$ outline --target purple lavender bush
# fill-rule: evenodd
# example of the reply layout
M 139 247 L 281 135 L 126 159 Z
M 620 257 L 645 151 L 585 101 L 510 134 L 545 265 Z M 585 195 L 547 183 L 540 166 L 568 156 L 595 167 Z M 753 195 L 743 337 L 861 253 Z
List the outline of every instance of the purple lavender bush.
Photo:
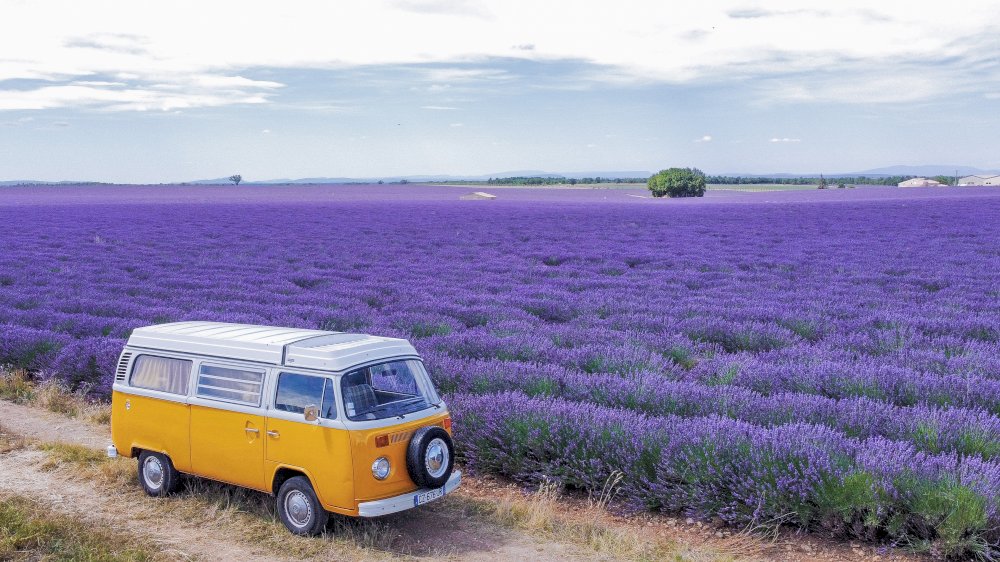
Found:
M 558 191 L 505 189 L 491 202 L 460 201 L 461 188 L 418 186 L 353 186 L 208 188 L 172 187 L 11 188 L 0 191 L 0 317 L 0 363 L 103 396 L 108 395 L 117 353 L 133 328 L 147 324 L 196 319 L 370 332 L 413 339 L 454 414 L 457 443 L 467 468 L 534 483 L 548 478 L 582 491 L 600 491 L 613 474 L 623 473 L 620 496 L 634 507 L 716 517 L 738 525 L 785 524 L 878 542 L 906 544 L 958 558 L 1000 556 L 1000 192 L 986 188 L 909 191 L 885 188 L 753 194 L 709 192 L 697 200 L 653 200 L 625 190 Z

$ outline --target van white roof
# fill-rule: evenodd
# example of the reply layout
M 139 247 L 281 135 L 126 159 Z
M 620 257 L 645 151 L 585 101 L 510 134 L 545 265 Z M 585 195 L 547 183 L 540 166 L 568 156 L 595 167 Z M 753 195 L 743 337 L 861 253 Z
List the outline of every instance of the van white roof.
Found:
M 408 355 L 414 356 L 418 353 L 407 340 L 352 333 L 217 322 L 187 321 L 135 328 L 126 344 L 131 347 L 187 353 L 267 363 L 281 366 L 311 368 L 332 371 L 342 371 L 358 364 L 383 358 Z

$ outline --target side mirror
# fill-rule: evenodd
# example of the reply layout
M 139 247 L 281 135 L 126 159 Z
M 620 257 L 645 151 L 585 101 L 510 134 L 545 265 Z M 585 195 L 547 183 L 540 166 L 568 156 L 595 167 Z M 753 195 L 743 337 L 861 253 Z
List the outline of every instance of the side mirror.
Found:
M 319 411 L 317 405 L 307 405 L 304 410 L 304 417 L 306 421 L 314 421 L 318 419 L 319 415 Z

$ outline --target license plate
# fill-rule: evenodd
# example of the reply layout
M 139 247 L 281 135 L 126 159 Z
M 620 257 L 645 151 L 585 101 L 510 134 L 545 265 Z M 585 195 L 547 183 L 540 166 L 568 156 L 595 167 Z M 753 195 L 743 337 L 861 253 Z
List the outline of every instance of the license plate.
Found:
M 445 493 L 444 488 L 442 487 L 418 494 L 414 494 L 414 506 L 418 506 L 442 497 Z

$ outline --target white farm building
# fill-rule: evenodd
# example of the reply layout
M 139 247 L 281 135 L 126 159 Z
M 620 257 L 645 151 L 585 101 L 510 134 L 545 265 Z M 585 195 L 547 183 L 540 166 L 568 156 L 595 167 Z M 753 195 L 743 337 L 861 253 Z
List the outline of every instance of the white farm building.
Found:
M 958 186 L 996 186 L 1000 185 L 1000 175 L 986 175 L 982 176 L 978 175 L 972 175 L 963 177 L 958 180 Z
M 935 180 L 920 177 L 911 179 L 898 183 L 898 187 L 922 187 L 939 186 L 944 185 L 939 182 Z

